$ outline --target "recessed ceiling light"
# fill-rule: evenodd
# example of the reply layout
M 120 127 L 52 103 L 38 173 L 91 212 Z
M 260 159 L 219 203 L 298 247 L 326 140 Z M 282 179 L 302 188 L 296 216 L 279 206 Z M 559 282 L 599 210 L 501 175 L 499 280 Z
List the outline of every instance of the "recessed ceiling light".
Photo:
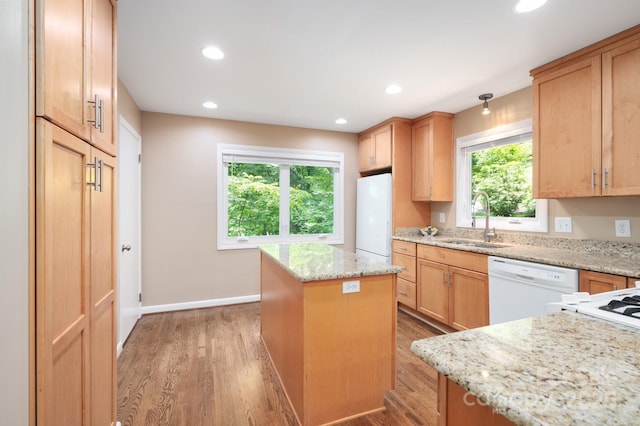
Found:
M 335 120 L 335 123 L 340 125 L 348 123 L 347 122 L 347 120 L 343 118 L 339 118 Z
M 202 49 L 202 54 L 206 57 L 213 60 L 219 60 L 223 58 L 224 58 L 224 54 L 218 47 L 214 46 L 208 46 Z
M 203 107 L 207 108 L 208 109 L 214 109 L 218 107 L 218 105 L 213 102 L 209 101 L 203 103 Z
M 399 86 L 394 84 L 391 84 L 385 88 L 385 92 L 388 94 L 396 94 L 401 92 L 402 90 L 403 89 Z
M 517 13 L 526 13 L 534 10 L 539 8 L 545 4 L 548 0 L 519 0 L 514 7 L 514 11 Z

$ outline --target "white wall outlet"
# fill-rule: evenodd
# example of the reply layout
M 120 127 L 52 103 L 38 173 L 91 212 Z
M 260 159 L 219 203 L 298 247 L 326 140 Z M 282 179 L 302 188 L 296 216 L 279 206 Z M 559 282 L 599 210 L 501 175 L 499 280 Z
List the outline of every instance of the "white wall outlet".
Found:
M 445 213 L 441 212 L 440 214 L 439 212 L 439 222 L 443 224 L 444 223 L 446 222 L 446 218 Z
M 616 237 L 631 237 L 630 222 L 630 220 L 615 220 L 615 233 Z
M 570 233 L 572 232 L 572 219 L 569 217 L 556 217 L 555 220 L 555 232 Z
M 343 294 L 352 293 L 356 293 L 360 292 L 360 283 L 359 279 L 354 281 L 344 281 L 343 284 Z

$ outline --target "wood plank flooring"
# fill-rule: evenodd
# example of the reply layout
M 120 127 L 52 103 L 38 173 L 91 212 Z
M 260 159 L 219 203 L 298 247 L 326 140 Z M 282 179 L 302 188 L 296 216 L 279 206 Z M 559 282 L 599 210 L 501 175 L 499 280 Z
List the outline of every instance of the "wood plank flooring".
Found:
M 147 315 L 142 317 L 132 332 L 118 361 L 118 420 L 125 426 L 144 425 L 155 426 L 166 425 L 187 426 L 210 425 L 268 425 L 287 426 L 296 424 L 295 418 L 270 363 L 260 339 L 260 303 L 247 304 Z M 422 322 L 400 311 L 398 315 L 396 389 L 385 393 L 385 411 L 345 422 L 346 426 L 365 425 L 436 425 L 437 373 L 409 351 L 412 340 L 433 336 L 439 333 Z

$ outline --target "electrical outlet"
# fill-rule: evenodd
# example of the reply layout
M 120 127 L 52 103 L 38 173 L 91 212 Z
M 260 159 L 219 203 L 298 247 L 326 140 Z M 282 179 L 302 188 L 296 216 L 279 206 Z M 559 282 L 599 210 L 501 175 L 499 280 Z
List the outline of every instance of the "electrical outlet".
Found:
M 555 232 L 570 233 L 572 232 L 572 219 L 569 217 L 556 217 L 555 220 Z
M 615 233 L 616 237 L 631 237 L 630 222 L 630 220 L 615 220 Z
M 439 222 L 442 224 L 446 222 L 446 220 L 445 213 L 439 213 Z
M 359 279 L 354 281 L 344 281 L 343 284 L 343 294 L 352 293 L 356 293 L 360 292 L 360 283 Z

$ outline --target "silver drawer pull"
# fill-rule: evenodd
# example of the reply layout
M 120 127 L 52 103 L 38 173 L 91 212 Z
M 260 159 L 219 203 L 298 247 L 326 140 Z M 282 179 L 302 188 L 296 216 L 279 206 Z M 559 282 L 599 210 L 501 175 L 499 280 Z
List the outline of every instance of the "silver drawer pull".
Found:
M 407 292 L 402 290 L 398 290 L 398 293 L 402 295 L 406 295 L 405 296 L 409 294 Z

